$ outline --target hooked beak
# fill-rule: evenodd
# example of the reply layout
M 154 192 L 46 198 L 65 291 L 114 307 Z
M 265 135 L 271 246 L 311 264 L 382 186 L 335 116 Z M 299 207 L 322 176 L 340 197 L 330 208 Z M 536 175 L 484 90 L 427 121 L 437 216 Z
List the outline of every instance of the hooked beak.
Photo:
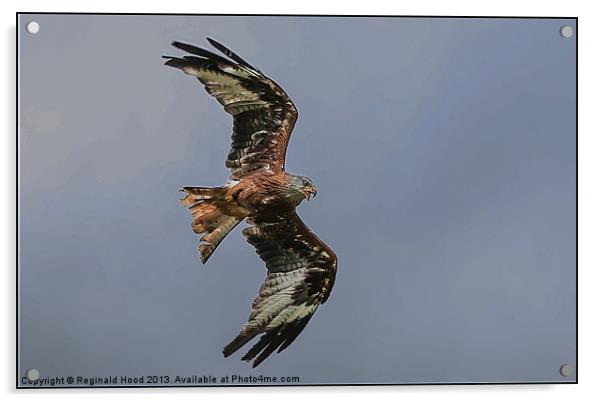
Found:
M 314 187 L 308 187 L 305 192 L 307 197 L 308 202 L 310 199 L 311 198 L 316 196 L 317 194 L 317 189 Z

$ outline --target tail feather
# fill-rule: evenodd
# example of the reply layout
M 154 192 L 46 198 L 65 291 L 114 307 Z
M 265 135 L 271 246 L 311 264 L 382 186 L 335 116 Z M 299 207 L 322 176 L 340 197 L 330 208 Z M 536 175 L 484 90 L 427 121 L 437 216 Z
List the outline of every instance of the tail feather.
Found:
M 201 257 L 202 262 L 205 263 L 213 253 L 225 237 L 240 223 L 241 219 L 236 217 L 228 216 L 221 225 L 208 234 L 202 238 L 202 242 L 199 246 L 199 250 Z
M 240 218 L 228 215 L 220 209 L 219 203 L 224 202 L 224 198 L 227 188 L 221 187 L 210 188 L 198 187 L 184 187 L 182 191 L 186 192 L 186 196 L 180 200 L 183 205 L 189 207 L 193 217 L 192 228 L 194 232 L 201 235 L 201 242 L 199 249 L 201 261 L 205 263 L 209 258 L 221 242 L 230 232 L 235 227 L 241 222 L 242 218 Z

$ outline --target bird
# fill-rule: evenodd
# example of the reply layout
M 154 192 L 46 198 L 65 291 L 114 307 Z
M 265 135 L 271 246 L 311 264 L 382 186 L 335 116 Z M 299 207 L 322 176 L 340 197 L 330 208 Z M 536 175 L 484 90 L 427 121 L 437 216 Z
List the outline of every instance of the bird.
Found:
M 236 337 L 223 348 L 223 355 L 227 358 L 255 338 L 260 337 L 241 358 L 256 367 L 275 351 L 279 353 L 288 348 L 304 329 L 319 306 L 328 300 L 335 281 L 337 270 L 337 257 L 334 251 L 307 227 L 295 210 L 302 201 L 315 197 L 317 188 L 307 176 L 289 174 L 285 169 L 285 158 L 288 145 L 298 114 L 296 106 L 280 86 L 231 50 L 211 38 L 206 39 L 221 54 L 178 41 L 171 42 L 174 47 L 186 53 L 182 56 L 162 56 L 167 60 L 164 64 L 197 78 L 208 93 L 218 101 L 233 119 L 230 150 L 225 163 L 231 174 L 225 185 L 217 187 L 182 187 L 184 196 L 180 201 L 192 214 L 192 230 L 200 236 L 199 252 L 202 263 L 206 263 L 224 238 L 243 220 L 249 225 L 241 231 L 248 243 L 252 245 L 267 269 L 267 275 L 252 303 L 250 316 Z

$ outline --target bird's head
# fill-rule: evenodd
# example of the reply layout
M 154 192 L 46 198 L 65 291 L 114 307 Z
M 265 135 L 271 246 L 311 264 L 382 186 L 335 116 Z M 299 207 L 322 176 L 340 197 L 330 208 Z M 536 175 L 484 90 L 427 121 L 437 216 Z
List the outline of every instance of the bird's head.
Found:
M 311 197 L 315 197 L 317 193 L 317 189 L 313 183 L 308 177 L 302 176 L 293 176 L 293 180 L 291 181 L 292 187 L 294 191 L 296 196 L 295 198 L 299 198 L 299 202 L 304 199 L 310 200 Z

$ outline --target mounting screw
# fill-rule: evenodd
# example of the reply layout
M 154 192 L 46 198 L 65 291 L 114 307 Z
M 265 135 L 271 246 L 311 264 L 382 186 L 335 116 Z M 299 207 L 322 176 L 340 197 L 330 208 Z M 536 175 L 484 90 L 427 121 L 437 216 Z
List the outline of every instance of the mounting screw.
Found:
M 33 368 L 26 371 L 26 376 L 29 380 L 34 381 L 38 379 L 39 379 L 39 372 L 37 369 Z
M 30 21 L 32 22 L 27 23 L 26 28 L 27 32 L 28 32 L 31 34 L 35 34 L 39 32 L 40 27 L 38 23 L 34 21 Z
M 571 365 L 567 364 L 562 364 L 564 365 L 560 366 L 559 371 L 562 376 L 567 377 L 571 376 L 573 373 L 573 368 Z
M 563 26 L 562 26 L 560 30 L 560 35 L 564 38 L 569 38 L 573 36 L 574 32 L 572 27 L 567 25 Z

